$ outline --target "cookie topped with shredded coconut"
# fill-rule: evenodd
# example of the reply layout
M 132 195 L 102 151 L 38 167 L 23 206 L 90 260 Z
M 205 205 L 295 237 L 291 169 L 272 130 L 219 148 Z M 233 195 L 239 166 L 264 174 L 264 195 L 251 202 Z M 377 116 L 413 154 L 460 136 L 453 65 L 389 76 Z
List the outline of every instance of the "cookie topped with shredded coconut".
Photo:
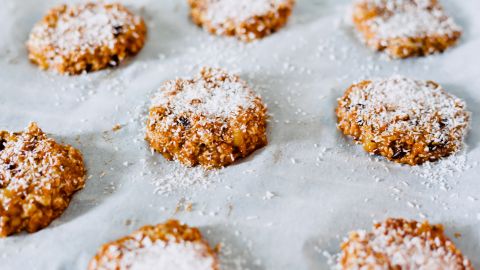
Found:
M 431 225 L 427 222 L 420 223 L 412 220 L 396 219 L 389 219 L 380 223 L 376 223 L 372 231 L 359 231 L 351 232 L 349 236 L 342 245 L 342 250 L 339 262 L 340 267 L 345 270 L 354 269 L 399 269 L 403 270 L 412 269 L 440 269 L 463 270 L 473 270 L 471 263 L 456 247 L 452 241 L 445 236 L 442 225 Z
M 192 20 L 198 25 L 203 27 L 213 34 L 235 36 L 244 41 L 249 41 L 261 38 L 274 32 L 281 28 L 287 21 L 290 15 L 295 2 L 294 0 L 246 0 L 242 1 L 232 0 L 189 0 Z
M 200 73 L 192 79 L 179 79 L 168 81 L 163 84 L 153 100 L 148 119 L 146 138 L 152 148 L 161 153 L 168 159 L 175 159 L 188 166 L 194 166 L 199 164 L 207 168 L 220 167 L 231 164 L 238 158 L 246 156 L 267 143 L 266 134 L 266 107 L 259 96 L 257 96 L 248 84 L 237 76 L 220 69 L 208 68 L 203 68 Z
M 354 2 L 353 15 L 353 21 L 356 27 L 360 32 L 368 45 L 378 51 L 385 51 L 391 56 L 395 58 L 404 58 L 412 56 L 421 56 L 443 51 L 457 42 L 461 35 L 462 31 L 461 27 L 455 23 L 453 19 L 447 15 L 443 8 L 437 0 L 357 0 Z
M 35 123 L 31 123 L 24 132 L 12 133 L 5 131 L 0 131 L 0 238 L 25 230 L 31 233 L 39 230 L 47 226 L 55 219 L 60 216 L 67 207 L 74 193 L 85 185 L 85 171 L 81 153 L 76 149 L 68 145 L 59 144 L 45 135 Z
M 229 74 L 222 70 L 205 68 L 196 76 L 190 80 L 179 79 L 165 82 L 154 98 L 152 103 L 152 107 L 166 107 L 171 111 L 172 117 L 188 112 L 204 116 L 208 119 L 226 118 L 233 117 L 239 114 L 242 110 L 246 110 L 255 106 L 255 100 L 258 98 L 247 84 L 237 76 Z
M 467 133 L 470 116 L 463 101 L 448 93 L 439 85 L 431 81 L 419 81 L 400 76 L 394 76 L 387 79 L 382 79 L 361 82 L 350 87 L 343 97 L 339 99 L 337 108 L 338 126 L 342 132 L 355 138 L 369 152 L 382 155 L 393 161 L 414 165 L 429 161 L 433 161 L 456 152 L 463 146 L 463 140 Z
M 136 54 L 144 45 L 146 33 L 146 27 L 142 18 L 133 14 L 121 4 L 86 3 L 71 6 L 63 5 L 52 9 L 32 30 L 27 44 L 31 61 L 37 64 L 43 69 L 51 69 L 60 73 L 73 74 L 94 71 L 110 66 L 115 66 L 127 56 Z
M 102 246 L 97 254 L 90 263 L 88 269 L 91 270 L 149 270 L 153 269 L 172 270 L 218 270 L 218 263 L 216 255 L 209 245 L 203 238 L 199 230 L 182 224 L 175 220 L 170 220 L 165 223 L 154 226 L 145 226 L 130 235 Z

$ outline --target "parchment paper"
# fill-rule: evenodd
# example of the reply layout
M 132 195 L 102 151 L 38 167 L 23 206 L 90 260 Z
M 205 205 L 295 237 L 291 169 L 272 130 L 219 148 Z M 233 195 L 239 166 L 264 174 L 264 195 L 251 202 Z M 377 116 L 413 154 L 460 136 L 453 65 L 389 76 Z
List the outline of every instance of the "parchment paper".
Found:
M 142 52 L 119 68 L 75 77 L 61 76 L 40 70 L 29 62 L 24 44 L 33 25 L 58 1 L 0 0 L 0 125 L 2 129 L 21 130 L 32 120 L 57 139 L 82 150 L 88 169 L 89 179 L 84 189 L 77 193 L 67 211 L 47 228 L 33 234 L 21 234 L 0 240 L 0 269 L 84 269 L 100 245 L 129 233 L 143 225 L 162 222 L 169 218 L 176 218 L 200 228 L 212 245 L 223 243 L 222 262 L 223 269 L 328 269 L 328 255 L 338 253 L 341 240 L 350 230 L 371 228 L 372 222 L 389 217 L 424 218 L 445 224 L 448 234 L 473 262 L 480 269 L 480 189 L 479 184 L 480 64 L 480 4 L 478 0 L 442 1 L 448 10 L 465 30 L 459 45 L 443 54 L 425 58 L 400 61 L 388 59 L 367 49 L 358 39 L 344 19 L 348 11 L 349 0 L 299 0 L 289 24 L 285 29 L 259 42 L 245 45 L 233 39 L 212 37 L 189 22 L 187 4 L 180 0 L 133 0 L 123 2 L 146 18 L 149 28 L 148 42 Z M 192 76 L 204 65 L 219 66 L 240 74 L 262 95 L 272 116 L 269 125 L 269 145 L 234 165 L 202 178 L 196 169 L 186 170 L 156 154 L 152 155 L 143 139 L 143 127 L 149 100 L 162 81 L 180 76 Z M 465 154 L 427 168 L 413 168 L 393 164 L 377 157 L 371 157 L 336 130 L 334 111 L 336 100 L 350 84 L 364 78 L 389 76 L 399 74 L 438 81 L 450 92 L 464 99 L 472 112 L 472 128 L 467 140 L 468 148 Z M 175 178 L 179 183 L 171 183 L 174 190 L 161 194 L 153 192 Z M 199 184 L 179 189 L 180 184 L 198 179 Z M 123 125 L 119 131 L 111 131 L 115 124 Z M 192 212 L 184 211 L 192 202 Z

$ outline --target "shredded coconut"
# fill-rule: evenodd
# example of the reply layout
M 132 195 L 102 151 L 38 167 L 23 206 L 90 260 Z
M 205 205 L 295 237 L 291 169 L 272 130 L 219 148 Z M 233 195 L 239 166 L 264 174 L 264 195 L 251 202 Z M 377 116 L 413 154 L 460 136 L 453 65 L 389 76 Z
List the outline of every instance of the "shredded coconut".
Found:
M 464 148 L 462 151 L 454 155 L 444 158 L 443 158 L 441 162 L 427 162 L 419 166 L 415 166 L 411 169 L 413 174 L 423 179 L 422 183 L 428 187 L 437 187 L 443 190 L 451 190 L 454 183 L 451 178 L 455 176 L 459 177 L 462 173 L 475 166 L 472 164 L 468 164 L 467 161 L 466 149 Z
M 147 237 L 141 241 L 142 248 L 137 248 L 136 246 L 126 247 L 129 251 L 124 253 L 120 263 L 120 269 L 141 270 L 161 269 L 164 270 L 213 270 L 214 261 L 211 256 L 204 256 L 207 252 L 205 246 L 194 242 L 184 241 L 179 242 L 173 241 L 166 242 L 159 240 L 153 242 Z
M 172 167 L 167 174 L 159 177 L 155 177 L 152 182 L 152 185 L 154 185 L 154 193 L 167 196 L 172 194 L 174 192 L 184 190 L 192 187 L 193 186 L 200 188 L 207 188 L 212 182 L 216 182 L 213 178 L 219 173 L 216 171 L 208 170 L 208 171 L 201 167 L 197 167 L 187 168 L 181 165 L 176 163 L 172 163 Z
M 74 193 L 83 187 L 85 182 L 83 160 L 80 152 L 69 145 L 58 144 L 52 139 L 47 137 L 35 123 L 31 123 L 24 132 L 12 133 L 5 131 L 0 131 L 0 237 L 4 237 L 22 230 L 33 232 L 44 228 L 65 210 Z
M 377 17 L 369 21 L 372 31 L 376 33 L 377 38 L 383 39 L 405 37 L 422 37 L 436 35 L 451 35 L 455 32 L 461 31 L 461 29 L 454 21 L 451 17 L 447 16 L 442 8 L 431 0 L 395 0 L 391 1 L 379 0 L 370 0 L 366 3 L 386 9 L 383 16 Z
M 466 262 L 459 263 L 459 256 L 453 252 L 448 248 L 452 243 L 447 240 L 443 245 L 439 237 L 433 237 L 430 232 L 424 232 L 417 235 L 401 227 L 397 227 L 393 228 L 384 223 L 380 223 L 372 232 L 360 231 L 355 232 L 359 239 L 348 247 L 349 254 L 355 254 L 359 257 L 348 263 L 352 265 L 376 264 L 381 263 L 376 269 L 391 269 L 389 266 L 400 269 L 464 269 Z M 366 247 L 364 243 L 368 243 Z
M 278 6 L 287 2 L 287 0 L 244 0 L 240 1 L 236 0 L 210 0 L 208 4 L 207 18 L 215 25 L 219 25 L 223 24 L 227 21 L 232 21 L 236 23 L 248 21 L 248 20 L 257 16 L 261 16 L 273 11 L 277 10 Z
M 116 36 L 123 31 L 125 27 L 129 27 L 133 29 L 135 24 L 139 24 L 141 20 L 139 16 L 134 16 L 126 11 L 120 9 L 115 5 L 94 4 L 90 3 L 76 6 L 67 7 L 65 13 L 60 13 L 57 21 L 55 27 L 43 22 L 41 22 L 34 27 L 31 35 L 39 38 L 30 39 L 37 43 L 35 47 L 43 47 L 54 46 L 59 54 L 67 54 L 76 51 L 89 51 L 93 53 L 96 48 L 103 46 L 107 46 L 113 50 L 117 42 Z
M 48 138 L 37 126 L 35 123 L 31 123 L 22 133 L 11 133 L 17 139 L 5 141 L 0 136 L 0 188 L 27 194 L 33 190 L 47 189 L 48 190 L 56 188 L 51 186 L 59 175 L 59 171 L 65 170 L 64 165 L 65 159 L 70 157 L 65 154 L 68 149 L 62 149 L 65 147 L 57 144 L 52 138 Z M 83 181 L 83 176 L 76 179 L 72 179 L 74 185 Z M 0 193 L 0 199 L 3 199 L 4 193 Z
M 461 144 L 467 130 L 470 114 L 465 110 L 466 106 L 464 102 L 456 97 L 449 94 L 437 84 L 427 81 L 418 81 L 400 76 L 394 76 L 388 79 L 372 81 L 365 89 L 354 88 L 349 96 L 351 103 L 357 110 L 357 122 L 364 121 L 378 130 L 382 130 L 381 134 L 385 136 L 400 131 L 406 132 L 413 137 L 423 135 L 428 142 L 443 144 L 450 143 Z
M 0 169 L 1 173 L 0 182 L 0 187 L 5 187 L 12 190 L 25 190 L 32 184 L 39 187 L 44 187 L 49 189 L 50 176 L 54 174 L 54 165 L 58 163 L 58 158 L 61 157 L 60 153 L 54 154 L 46 151 L 44 159 L 39 157 L 39 150 L 50 148 L 50 144 L 54 143 L 53 139 L 45 138 L 39 141 L 25 130 L 25 133 L 17 137 L 17 141 L 2 142 L 0 156 Z M 14 170 L 9 168 L 14 166 Z M 36 177 L 40 175 L 44 177 Z
M 220 117 L 225 118 L 231 117 L 243 110 L 254 107 L 254 101 L 257 97 L 249 86 L 237 76 L 231 75 L 220 69 L 203 69 L 201 74 L 191 80 L 179 79 L 165 82 L 158 93 L 153 100 L 153 107 L 164 107 L 169 109 L 176 116 L 189 112 L 202 115 L 211 118 L 216 118 Z

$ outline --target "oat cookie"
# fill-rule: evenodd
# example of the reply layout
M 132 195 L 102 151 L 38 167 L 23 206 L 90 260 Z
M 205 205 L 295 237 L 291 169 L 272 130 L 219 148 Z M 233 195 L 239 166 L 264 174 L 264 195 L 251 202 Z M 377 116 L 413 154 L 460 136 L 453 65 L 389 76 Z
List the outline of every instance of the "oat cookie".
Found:
M 357 29 L 368 46 L 378 51 L 384 51 L 390 56 L 394 58 L 405 58 L 415 56 L 423 56 L 435 53 L 442 52 L 456 43 L 462 34 L 462 29 L 456 24 L 452 18 L 447 15 L 438 0 L 355 0 L 353 10 L 353 21 Z
M 0 238 L 25 230 L 31 233 L 39 230 L 47 226 L 55 219 L 61 215 L 68 206 L 73 194 L 84 186 L 85 178 L 85 171 L 81 153 L 76 149 L 68 145 L 59 144 L 44 134 L 35 123 L 31 123 L 24 132 L 12 133 L 5 131 L 0 131 Z
M 191 8 L 190 14 L 193 22 L 202 27 L 213 34 L 219 35 L 234 36 L 244 41 L 250 41 L 262 38 L 280 29 L 286 24 L 294 6 L 296 0 L 244 0 L 240 1 L 236 0 L 188 0 Z
M 137 54 L 144 46 L 146 35 L 146 26 L 141 17 L 135 15 L 122 5 L 115 3 L 97 3 L 93 2 L 68 6 L 62 5 L 52 9 L 42 20 L 35 25 L 31 32 L 27 45 L 30 60 L 41 68 L 57 71 L 62 74 L 77 74 L 94 71 L 117 65 L 128 56 Z
M 266 129 L 267 119 L 266 107 L 261 100 L 246 83 L 237 76 L 229 74 L 224 70 L 209 68 L 203 68 L 200 73 L 192 79 L 178 79 L 165 82 L 153 100 L 148 119 L 146 139 L 152 148 L 161 153 L 169 160 L 175 159 L 188 166 L 194 166 L 199 164 L 207 168 L 223 167 L 230 164 L 239 158 L 245 157 L 257 149 L 267 145 Z
M 473 270 L 471 263 L 444 233 L 443 225 L 431 225 L 427 222 L 420 223 L 412 220 L 396 219 L 387 219 L 386 221 L 374 224 L 373 230 L 368 232 L 364 231 L 359 231 L 351 232 L 347 240 L 342 244 L 341 248 L 340 267 L 345 270 L 362 269 L 368 270 L 379 269 L 391 270 L 392 269 L 402 270 L 413 269 L 440 269 L 463 270 Z
M 103 245 L 88 266 L 88 270 L 140 270 L 144 269 L 181 270 L 219 270 L 217 256 L 209 245 L 203 238 L 199 230 L 195 228 L 184 225 L 175 220 L 170 220 L 165 223 L 154 226 L 145 226 L 131 234 L 118 240 Z
M 339 100 L 336 112 L 338 119 L 338 128 L 345 134 L 353 137 L 356 141 L 364 146 L 365 150 L 373 154 L 381 155 L 392 161 L 413 165 L 421 164 L 427 161 L 434 161 L 457 152 L 463 145 L 463 140 L 468 130 L 470 115 L 463 101 L 448 93 L 439 85 L 431 81 L 419 81 L 399 76 L 394 76 L 387 79 L 364 81 L 350 86 Z

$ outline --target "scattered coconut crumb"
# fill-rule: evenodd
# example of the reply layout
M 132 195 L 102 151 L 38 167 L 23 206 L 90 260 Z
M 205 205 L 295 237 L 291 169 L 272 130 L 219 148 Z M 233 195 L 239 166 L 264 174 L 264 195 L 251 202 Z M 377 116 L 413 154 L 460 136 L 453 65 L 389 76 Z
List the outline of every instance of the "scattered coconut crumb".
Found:
M 213 181 L 214 183 L 219 173 L 219 172 L 215 170 L 206 170 L 201 167 L 185 167 L 177 163 L 172 163 L 171 169 L 165 170 L 169 173 L 153 179 L 152 183 L 155 187 L 154 194 L 169 195 L 176 191 L 190 189 L 194 186 L 199 187 L 208 188 Z

